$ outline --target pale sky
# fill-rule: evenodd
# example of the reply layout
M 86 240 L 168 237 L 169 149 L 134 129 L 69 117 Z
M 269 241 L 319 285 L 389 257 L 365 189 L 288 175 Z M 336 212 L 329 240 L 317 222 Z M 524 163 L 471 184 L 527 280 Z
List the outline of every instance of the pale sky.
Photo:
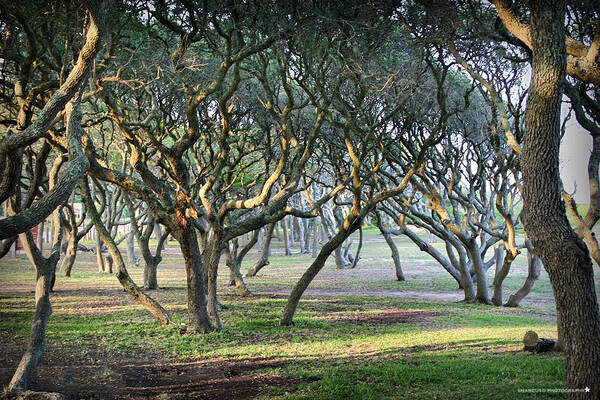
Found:
M 592 146 L 592 142 L 591 135 L 577 123 L 573 114 L 571 118 L 567 123 L 565 135 L 561 144 L 560 153 L 560 169 L 561 177 L 565 189 L 568 193 L 572 193 L 576 186 L 575 200 L 579 203 L 589 203 L 589 185 L 587 177 L 587 165 Z M 563 105 L 563 118 L 567 111 Z

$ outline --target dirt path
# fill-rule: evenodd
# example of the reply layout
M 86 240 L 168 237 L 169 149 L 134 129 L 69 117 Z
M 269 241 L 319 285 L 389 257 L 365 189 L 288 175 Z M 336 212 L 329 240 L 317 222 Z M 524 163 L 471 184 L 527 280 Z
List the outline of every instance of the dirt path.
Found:
M 58 392 L 70 399 L 172 399 L 236 399 L 243 400 L 252 399 L 262 394 L 270 386 L 283 387 L 295 385 L 308 380 L 284 377 L 259 371 L 262 369 L 282 367 L 287 363 L 281 360 L 264 358 L 227 360 L 191 360 L 180 362 L 167 360 L 144 349 L 132 349 L 126 354 L 117 354 L 104 351 L 99 346 L 85 345 L 85 356 L 74 355 L 73 351 L 49 343 L 38 367 L 31 386 L 37 391 Z M 11 359 L 10 365 L 16 365 L 23 350 L 19 345 L 5 345 L 3 359 Z M 0 368 L 0 381 L 4 386 L 8 383 L 14 370 L 3 365 Z

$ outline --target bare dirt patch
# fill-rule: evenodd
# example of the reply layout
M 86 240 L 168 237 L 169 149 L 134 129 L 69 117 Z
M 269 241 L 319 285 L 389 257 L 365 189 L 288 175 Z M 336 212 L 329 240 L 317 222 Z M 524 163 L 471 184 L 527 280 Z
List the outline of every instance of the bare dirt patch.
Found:
M 49 344 L 37 369 L 31 387 L 34 391 L 58 392 L 64 394 L 67 399 L 242 399 L 252 399 L 264 393 L 268 387 L 292 387 L 308 380 L 284 377 L 267 372 L 265 369 L 285 366 L 285 361 L 270 359 L 221 360 L 192 360 L 185 362 L 177 362 L 165 359 L 144 349 L 132 349 L 128 354 L 106 352 L 99 346 L 87 344 L 85 348 L 85 354 L 69 349 Z M 3 364 L 0 368 L 0 385 L 7 385 L 22 354 L 23 346 L 14 344 L 4 346 Z

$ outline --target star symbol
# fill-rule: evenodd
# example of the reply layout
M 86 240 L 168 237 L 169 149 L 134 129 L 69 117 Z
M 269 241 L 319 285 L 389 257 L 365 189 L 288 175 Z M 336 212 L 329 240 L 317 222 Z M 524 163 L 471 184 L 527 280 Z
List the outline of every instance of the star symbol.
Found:
M 586 393 L 590 392 L 591 389 L 588 387 L 586 387 L 585 390 Z

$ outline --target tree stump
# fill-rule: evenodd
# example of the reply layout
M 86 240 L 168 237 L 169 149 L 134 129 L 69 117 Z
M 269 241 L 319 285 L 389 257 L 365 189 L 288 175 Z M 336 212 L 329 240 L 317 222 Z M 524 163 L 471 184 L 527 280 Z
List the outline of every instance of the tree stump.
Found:
M 527 331 L 523 339 L 524 347 L 524 351 L 529 351 L 533 353 L 540 353 L 547 352 L 553 350 L 556 343 L 556 341 L 551 339 L 540 338 L 536 332 L 532 331 Z

